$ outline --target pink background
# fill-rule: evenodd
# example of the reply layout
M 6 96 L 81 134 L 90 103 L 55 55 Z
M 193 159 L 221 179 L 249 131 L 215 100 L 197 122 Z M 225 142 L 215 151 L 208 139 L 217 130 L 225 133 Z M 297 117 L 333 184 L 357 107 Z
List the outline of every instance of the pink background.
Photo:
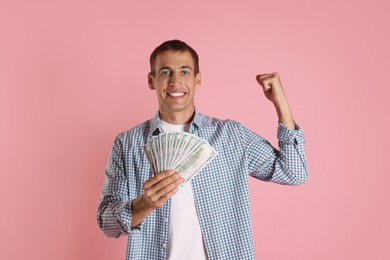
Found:
M 264 97 L 255 80 L 256 73 L 279 71 L 296 120 L 304 127 L 307 141 L 307 154 L 311 177 L 308 183 L 299 187 L 288 187 L 251 180 L 251 188 L 256 255 L 258 259 L 322 260 L 335 259 L 390 259 L 390 193 L 387 187 L 390 180 L 389 151 L 389 103 L 390 33 L 389 2 L 384 0 L 308 1 L 299 0 L 247 1 L 118 1 L 102 1 L 0 0 L 0 144 L 1 150 L 0 213 L 0 259 L 124 259 L 126 238 L 114 239 L 105 238 L 96 223 L 96 213 L 108 154 L 115 135 L 153 116 L 157 108 L 156 94 L 147 88 L 148 57 L 155 46 L 168 39 L 179 38 L 193 46 L 199 52 L 203 82 L 196 99 L 199 111 L 216 117 L 237 119 L 276 145 L 276 115 L 272 106 Z

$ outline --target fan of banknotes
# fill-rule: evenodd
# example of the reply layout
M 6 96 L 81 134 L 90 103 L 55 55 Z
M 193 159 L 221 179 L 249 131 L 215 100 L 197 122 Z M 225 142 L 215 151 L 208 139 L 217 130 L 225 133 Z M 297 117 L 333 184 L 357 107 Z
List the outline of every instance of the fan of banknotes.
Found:
M 187 183 L 205 166 L 218 154 L 216 152 L 206 140 L 191 134 L 184 132 L 182 133 L 162 133 L 152 137 L 144 147 L 144 150 L 154 173 L 156 173 L 171 169 L 175 170 L 181 173 L 185 181 L 183 185 Z

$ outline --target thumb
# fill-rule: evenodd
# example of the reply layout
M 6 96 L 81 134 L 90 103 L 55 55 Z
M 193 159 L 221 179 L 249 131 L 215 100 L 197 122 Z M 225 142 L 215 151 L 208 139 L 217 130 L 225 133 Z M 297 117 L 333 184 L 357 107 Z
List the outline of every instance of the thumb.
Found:
M 273 83 L 272 74 L 260 74 L 256 76 L 256 79 L 263 89 L 264 91 L 268 91 L 271 90 Z

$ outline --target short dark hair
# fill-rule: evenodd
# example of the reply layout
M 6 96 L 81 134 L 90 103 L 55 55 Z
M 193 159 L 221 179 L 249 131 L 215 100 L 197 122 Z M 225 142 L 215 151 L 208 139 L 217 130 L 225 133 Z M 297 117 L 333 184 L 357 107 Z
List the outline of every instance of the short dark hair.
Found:
M 170 40 L 163 43 L 156 48 L 155 49 L 151 54 L 150 59 L 150 66 L 151 70 L 150 72 L 154 77 L 155 73 L 155 62 L 158 55 L 163 52 L 168 51 L 174 51 L 183 52 L 187 51 L 190 52 L 194 62 L 194 71 L 195 75 L 199 73 L 199 58 L 197 52 L 190 46 L 184 42 L 176 39 L 174 40 Z

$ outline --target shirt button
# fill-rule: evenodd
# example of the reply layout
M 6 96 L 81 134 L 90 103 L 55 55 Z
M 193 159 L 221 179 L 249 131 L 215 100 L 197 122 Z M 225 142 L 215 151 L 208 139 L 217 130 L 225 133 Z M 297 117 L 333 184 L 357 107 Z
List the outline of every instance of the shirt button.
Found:
M 168 246 L 166 244 L 162 244 L 162 247 L 165 248 Z
M 168 222 L 168 218 L 164 218 L 164 220 L 167 224 Z

